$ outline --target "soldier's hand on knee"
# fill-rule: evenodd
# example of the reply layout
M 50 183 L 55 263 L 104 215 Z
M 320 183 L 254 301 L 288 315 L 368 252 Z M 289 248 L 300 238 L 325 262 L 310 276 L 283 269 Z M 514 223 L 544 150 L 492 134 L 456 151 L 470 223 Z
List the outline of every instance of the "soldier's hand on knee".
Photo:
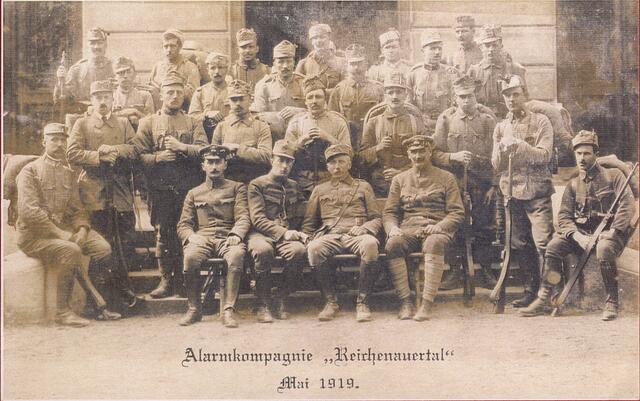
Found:
M 157 153 L 156 156 L 156 161 L 159 162 L 172 162 L 176 160 L 176 155 L 173 151 L 169 150 L 164 150 L 162 151 Z
M 236 235 L 232 234 L 230 234 L 227 238 L 225 242 L 225 245 L 230 247 L 231 246 L 235 246 L 240 244 L 241 242 L 241 238 Z
M 351 236 L 358 236 L 367 234 L 367 231 L 363 228 L 360 226 L 355 226 L 350 229 L 349 234 Z
M 583 249 L 586 249 L 591 238 L 588 236 L 577 231 L 572 234 L 572 237 L 577 244 Z
M 388 237 L 395 237 L 402 236 L 403 234 L 402 230 L 398 227 L 393 227 L 388 234 Z
M 423 228 L 423 233 L 427 235 L 436 234 L 441 234 L 445 232 L 438 226 L 429 224 Z
M 207 238 L 201 235 L 193 233 L 188 239 L 189 243 L 194 243 L 192 244 L 197 245 L 201 246 L 204 245 L 208 242 Z
M 283 239 L 286 241 L 304 241 L 305 234 L 295 230 L 288 230 L 283 234 Z

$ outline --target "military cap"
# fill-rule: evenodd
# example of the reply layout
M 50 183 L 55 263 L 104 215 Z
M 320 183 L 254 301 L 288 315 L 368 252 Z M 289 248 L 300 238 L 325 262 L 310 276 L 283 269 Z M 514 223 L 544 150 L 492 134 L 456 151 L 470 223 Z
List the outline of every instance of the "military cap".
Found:
M 581 130 L 572 140 L 572 145 L 573 149 L 581 145 L 592 145 L 596 150 L 599 149 L 598 138 L 596 132 L 592 131 L 585 130 Z
M 184 34 L 179 30 L 174 28 L 170 28 L 163 33 L 162 37 L 165 39 L 177 38 L 181 46 L 184 42 Z
M 245 82 L 241 80 L 236 80 L 231 81 L 228 85 L 227 91 L 228 95 L 228 98 L 245 96 L 249 96 L 251 93 L 250 86 Z
M 214 144 L 203 147 L 199 152 L 200 157 L 204 159 L 204 160 L 209 159 L 214 159 L 219 158 L 217 159 L 227 160 L 233 158 L 233 152 L 229 148 L 223 145 Z
M 379 36 L 380 47 L 384 46 L 388 43 L 394 41 L 399 41 L 400 39 L 400 33 L 394 28 L 388 28 L 390 29 L 386 32 L 385 32 Z
M 163 80 L 161 85 L 162 87 L 172 85 L 178 84 L 184 86 L 185 82 L 185 80 L 184 76 L 180 74 L 180 73 L 174 70 L 170 70 L 166 75 Z
M 219 65 L 228 65 L 229 63 L 229 57 L 226 55 L 220 53 L 214 52 L 209 52 L 205 60 L 205 64 L 210 65 L 210 64 Z
M 407 150 L 416 150 L 423 149 L 428 147 L 433 149 L 434 143 L 432 138 L 425 135 L 415 135 L 403 141 L 403 146 L 407 148 Z
M 440 34 L 438 32 L 434 31 L 428 31 L 423 34 L 422 39 L 421 46 L 424 47 L 434 43 L 442 43 L 443 41 Z
M 457 95 L 466 95 L 474 93 L 480 83 L 476 80 L 469 76 L 465 75 L 456 80 L 453 84 L 454 93 Z
M 309 76 L 304 79 L 303 84 L 303 91 L 305 95 L 310 92 L 315 90 L 322 89 L 326 89 L 326 86 L 322 80 L 321 81 L 320 75 L 312 75 L 314 76 Z
M 325 34 L 331 34 L 332 31 L 330 26 L 326 24 L 316 23 L 311 25 L 309 29 L 309 38 L 311 39 L 318 36 Z
M 107 39 L 108 33 L 103 29 L 99 27 L 92 27 L 88 32 L 88 33 L 87 37 L 89 41 L 106 41 Z
M 43 132 L 44 136 L 51 135 L 59 134 L 61 135 L 68 136 L 68 135 L 65 129 L 65 125 L 60 123 L 50 123 L 46 125 L 45 126 Z
M 502 38 L 501 26 L 490 24 L 482 26 L 479 38 L 479 43 L 488 43 L 503 39 Z
M 236 40 L 238 46 L 243 46 L 252 43 L 257 43 L 257 35 L 255 31 L 251 28 L 241 28 L 236 34 Z
M 325 159 L 328 161 L 333 157 L 340 155 L 346 155 L 352 158 L 353 156 L 353 152 L 352 148 L 348 145 L 344 144 L 335 144 L 330 146 L 326 149 L 324 153 L 325 155 Z
M 198 42 L 191 40 L 185 40 L 182 47 L 185 50 L 189 50 L 202 51 L 202 47 Z
M 456 21 L 455 28 L 462 27 L 468 27 L 473 28 L 475 25 L 475 21 L 473 17 L 471 16 L 466 15 L 456 16 Z
M 116 62 L 114 70 L 116 73 L 130 69 L 135 70 L 134 61 L 126 57 L 119 57 Z
M 282 139 L 275 142 L 275 143 L 271 154 L 292 159 L 295 159 L 295 155 L 296 147 L 287 140 Z
M 517 75 L 512 75 L 501 81 L 501 94 L 505 94 L 506 91 L 519 87 L 525 90 L 525 86 L 523 81 L 521 77 Z
M 384 88 L 397 87 L 403 88 L 408 90 L 409 88 L 407 84 L 405 75 L 399 71 L 393 71 L 386 75 L 384 82 Z
M 350 44 L 345 50 L 345 57 L 347 62 L 351 62 L 364 61 L 365 59 L 365 49 L 362 45 L 358 44 Z
M 273 50 L 273 58 L 291 58 L 295 57 L 296 45 L 284 39 L 283 41 L 276 45 Z
M 90 95 L 91 95 L 102 92 L 108 92 L 112 93 L 114 88 L 110 80 L 102 80 L 100 81 L 95 81 L 91 83 L 90 88 Z

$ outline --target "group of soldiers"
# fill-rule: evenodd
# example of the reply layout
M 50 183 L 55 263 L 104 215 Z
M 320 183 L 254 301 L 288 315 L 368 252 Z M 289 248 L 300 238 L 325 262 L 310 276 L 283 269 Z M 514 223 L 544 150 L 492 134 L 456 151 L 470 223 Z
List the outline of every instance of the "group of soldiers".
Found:
M 607 292 L 603 319 L 615 319 L 618 307 L 616 260 L 633 228 L 634 198 L 618 169 L 607 169 L 597 162 L 598 141 L 595 132 L 581 131 L 566 145 L 574 149 L 580 173 L 566 189 L 559 216 L 559 231 L 554 235 L 552 208 L 552 161 L 561 137 L 545 112 L 554 107 L 528 98 L 524 69 L 503 48 L 500 26 L 484 25 L 476 42 L 474 18 L 460 15 L 454 23 L 460 46 L 451 57 L 443 57 L 443 41 L 437 32 L 426 32 L 421 43 L 424 60 L 413 66 L 403 59 L 399 31 L 392 29 L 379 35 L 382 62 L 368 68 L 363 46 L 352 43 L 341 57 L 331 39 L 331 27 L 316 23 L 308 30 L 313 51 L 295 66 L 296 45 L 285 40 L 273 48 L 273 68 L 257 60 L 258 40 L 253 29 L 241 29 L 236 35 L 239 60 L 231 64 L 229 56 L 214 52 L 205 54 L 192 42 L 187 56 L 183 32 L 171 28 L 162 34 L 165 58 L 154 66 L 147 84 L 139 85 L 133 60 L 121 56 L 114 64 L 106 57 L 107 33 L 98 27 L 88 31 L 90 56 L 69 68 L 59 67 L 53 100 L 67 111 L 87 109 L 64 123 L 49 123 L 44 129 L 44 155 L 25 167 L 17 178 L 19 247 L 28 255 L 59 265 L 57 323 L 80 327 L 90 323 L 68 307 L 74 276 L 83 269 L 83 256 L 90 256 L 89 275 L 99 292 L 111 284 L 126 308 L 140 303 L 128 280 L 127 249 L 133 247 L 135 229 L 134 184 L 141 173 L 156 237 L 156 257 L 162 280 L 149 296 L 160 299 L 184 290 L 190 306 L 180 325 L 190 325 L 202 319 L 201 284 L 198 273 L 208 258 L 221 257 L 227 264 L 221 316 L 225 327 L 237 327 L 235 306 L 246 261 L 253 266 L 258 322 L 289 318 L 287 297 L 297 289 L 304 264 L 311 266 L 325 302 L 318 320 L 332 320 L 338 312 L 334 256 L 350 252 L 360 257 L 356 321 L 372 320 L 368 299 L 382 270 L 386 271 L 400 300 L 399 319 L 427 320 L 447 266 L 444 255 L 453 245 L 467 213 L 472 215 L 474 256 L 488 287 L 493 285 L 490 250 L 502 223 L 495 221 L 502 203 L 501 193 L 511 193 L 512 247 L 525 287 L 523 297 L 512 303 L 526 316 L 542 314 L 556 275 L 567 252 L 580 253 L 617 192 L 625 192 L 614 222 L 599 240 L 596 254 Z M 408 277 L 407 256 L 415 251 L 424 254 L 424 286 L 420 308 L 414 311 Z M 272 276 L 276 255 L 285 260 L 283 276 L 272 300 Z M 118 319 L 121 315 L 110 306 L 93 305 L 97 319 Z M 451 269 L 446 280 L 454 279 L 459 270 Z M 386 197 L 383 208 L 376 197 Z

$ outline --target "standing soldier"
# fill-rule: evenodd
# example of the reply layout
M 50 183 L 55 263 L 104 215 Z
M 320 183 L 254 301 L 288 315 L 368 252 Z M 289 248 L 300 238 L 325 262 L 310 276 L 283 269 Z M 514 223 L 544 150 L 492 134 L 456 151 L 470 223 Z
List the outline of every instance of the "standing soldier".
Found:
M 198 67 L 193 63 L 185 58 L 181 54 L 182 45 L 184 42 L 184 34 L 179 30 L 172 28 L 164 32 L 162 36 L 165 59 L 156 63 L 152 69 L 148 83 L 156 89 L 155 93 L 156 95 L 161 91 L 161 87 L 167 75 L 170 71 L 174 71 L 180 74 L 185 81 L 184 86 L 184 94 L 185 102 L 182 106 L 186 112 L 188 110 L 190 100 L 196 88 L 200 87 L 200 75 L 198 71 Z M 155 103 L 156 109 L 160 109 L 160 98 Z
M 107 37 L 108 33 L 101 28 L 96 27 L 90 29 L 87 34 L 87 39 L 89 43 L 90 54 L 88 59 L 82 59 L 72 66 L 69 71 L 62 65 L 59 66 L 56 73 L 57 81 L 54 90 L 54 103 L 60 102 L 64 102 L 70 107 L 75 106 L 73 111 L 79 111 L 77 107 L 80 101 L 85 105 L 79 109 L 83 112 L 85 111 L 90 99 L 90 86 L 92 82 L 99 80 L 106 80 L 113 77 L 112 61 L 105 56 L 107 47 Z
M 279 140 L 274 145 L 271 171 L 267 174 L 257 178 L 249 184 L 248 193 L 249 211 L 253 228 L 247 240 L 249 250 L 254 260 L 256 275 L 256 293 L 259 305 L 257 313 L 258 321 L 264 323 L 273 322 L 270 309 L 272 283 L 271 272 L 276 254 L 285 260 L 282 282 L 277 290 L 277 296 L 273 311 L 278 319 L 288 319 L 289 315 L 287 311 L 285 301 L 289 294 L 295 291 L 301 276 L 302 262 L 306 254 L 305 243 L 308 237 L 299 230 L 303 199 L 296 182 L 288 177 L 295 160 L 295 146 L 284 140 Z
M 382 100 L 383 96 L 383 87 L 379 82 L 367 79 L 366 75 L 367 67 L 364 47 L 358 44 L 353 44 L 346 48 L 347 72 L 347 77 L 336 85 L 331 94 L 328 106 L 329 110 L 338 112 L 346 118 L 349 124 L 351 136 L 351 143 L 354 149 L 358 149 L 362 133 L 364 117 L 371 108 Z
M 190 40 L 185 40 L 182 49 L 182 53 L 186 59 L 190 61 L 196 65 L 198 69 L 200 76 L 200 85 L 204 85 L 212 80 L 206 64 L 206 60 L 208 53 L 204 51 L 200 43 L 196 41 Z
M 280 116 L 285 120 L 288 120 L 300 111 L 304 111 L 305 104 L 304 99 L 303 86 L 304 76 L 298 73 L 294 72 L 295 63 L 294 59 L 296 50 L 296 46 L 291 42 L 284 40 L 274 47 L 273 52 L 273 69 L 272 73 L 266 76 L 259 81 L 255 88 L 254 102 L 252 106 L 252 111 L 259 112 L 280 112 Z
M 86 210 L 90 213 L 91 225 L 95 230 L 110 241 L 111 248 L 115 250 L 116 260 L 113 267 L 113 277 L 121 298 L 132 308 L 137 301 L 129 280 L 127 262 L 134 255 L 135 215 L 133 211 L 132 174 L 132 164 L 138 158 L 131 141 L 135 135 L 133 129 L 125 117 L 119 117 L 112 113 L 113 93 L 110 81 L 96 81 L 91 84 L 91 98 L 93 113 L 89 116 L 78 119 L 75 123 L 68 141 L 67 157 L 70 164 L 82 168 L 78 181 L 81 201 Z
M 411 113 L 407 108 L 414 107 L 406 102 L 409 90 L 404 74 L 398 71 L 390 73 L 385 80 L 384 85 L 385 98 L 384 111 L 366 121 L 359 156 L 364 168 L 370 171 L 371 177 L 369 181 L 372 185 L 377 196 L 387 197 L 390 183 L 393 177 L 410 167 L 410 161 L 403 146 L 403 142 L 413 136 L 423 132 L 422 118 Z
M 88 268 L 103 276 L 108 274 L 111 261 L 111 249 L 108 242 L 95 231 L 91 230 L 88 216 L 80 201 L 75 172 L 68 166 L 65 155 L 67 143 L 67 135 L 63 124 L 51 123 L 44 126 L 44 154 L 23 168 L 17 178 L 18 204 L 18 217 L 16 225 L 18 236 L 18 247 L 28 256 L 38 258 L 46 264 L 52 263 L 60 268 L 57 278 L 57 300 L 55 320 L 57 324 L 75 327 L 82 327 L 88 325 L 89 321 L 75 314 L 69 306 L 74 284 L 74 275 L 78 275 L 83 263 L 81 259 L 83 254 L 92 257 Z M 120 318 L 120 314 L 104 309 L 96 317 L 100 320 L 114 320 Z
M 184 249 L 184 271 L 188 302 L 188 311 L 180 322 L 184 327 L 202 320 L 201 287 L 198 274 L 203 262 L 212 257 L 223 257 L 227 264 L 227 269 L 222 321 L 225 327 L 234 328 L 238 326 L 235 316 L 235 304 L 238 296 L 246 249 L 243 240 L 250 228 L 250 223 L 247 202 L 247 190 L 244 184 L 225 179 L 224 173 L 229 152 L 225 146 L 211 145 L 200 150 L 203 156 L 202 168 L 206 175 L 205 182 L 189 191 L 186 197 L 177 228 L 179 237 Z
M 199 165 L 199 150 L 207 144 L 206 135 L 200 122 L 184 113 L 181 109 L 184 99 L 184 80 L 176 71 L 167 74 L 162 84 L 162 107 L 158 112 L 142 119 L 133 143 L 138 153 L 145 171 L 149 192 L 151 219 L 156 231 L 156 256 L 161 274 L 161 280 L 157 288 L 149 294 L 154 298 L 162 298 L 170 296 L 173 292 L 172 283 L 172 274 L 179 276 L 183 270 L 180 265 L 181 257 L 181 247 L 176 232 L 176 227 L 187 191 L 201 183 L 201 169 Z M 176 280 L 174 287 L 181 290 L 181 283 Z
M 494 25 L 483 25 L 479 40 L 482 53 L 482 61 L 469 67 L 467 74 L 481 82 L 481 85 L 476 92 L 478 102 L 492 109 L 495 115 L 500 119 L 504 118 L 508 111 L 506 107 L 502 96 L 499 90 L 499 81 L 511 75 L 519 75 L 522 81 L 526 93 L 525 70 L 520 64 L 513 61 L 510 55 L 505 52 L 503 48 L 501 27 Z
M 249 111 L 251 100 L 250 87 L 244 82 L 235 80 L 230 83 L 227 91 L 231 112 L 224 120 L 217 125 L 212 138 L 212 144 L 226 145 L 234 155 L 228 164 L 227 177 L 235 181 L 247 183 L 253 179 L 268 172 L 270 164 L 272 144 L 271 132 L 267 123 L 254 118 Z
M 126 117 L 129 121 L 134 129 L 137 129 L 140 119 L 154 112 L 154 103 L 151 95 L 148 91 L 136 89 L 136 72 L 134 64 L 132 60 L 125 57 L 120 57 L 116 62 L 115 68 L 116 78 L 118 85 L 113 94 L 113 111 L 116 116 Z
M 229 109 L 226 78 L 228 70 L 229 62 L 228 56 L 218 53 L 213 52 L 208 54 L 205 60 L 209 75 L 211 76 L 211 81 L 196 89 L 189 107 L 189 115 L 203 122 L 203 127 L 210 143 L 215 127 L 229 114 Z
M 304 84 L 305 102 L 308 111 L 295 116 L 288 126 L 285 139 L 297 146 L 296 163 L 291 177 L 299 183 L 307 198 L 316 184 L 322 179 L 327 178 L 326 162 L 323 157 L 324 150 L 331 145 L 340 143 L 351 146 L 348 125 L 344 117 L 338 113 L 326 110 L 327 92 L 321 79 L 317 76 L 305 78 Z
M 432 138 L 421 135 L 416 135 L 407 140 L 409 158 L 412 164 L 412 168 L 399 174 L 393 178 L 383 213 L 383 224 L 387 237 L 386 250 L 388 257 L 388 264 L 396 290 L 402 302 L 399 318 L 403 320 L 411 318 L 412 308 L 410 301 L 410 294 L 406 258 L 411 252 L 421 251 L 424 255 L 424 272 L 425 276 L 421 307 L 412 319 L 419 321 L 428 320 L 445 266 L 444 254 L 447 248 L 451 245 L 454 235 L 464 218 L 464 209 L 456 180 L 453 174 L 432 165 L 431 157 L 434 146 Z
M 262 78 L 270 73 L 270 67 L 260 62 L 257 56 L 259 49 L 257 41 L 257 36 L 254 30 L 250 28 L 242 28 L 236 34 L 237 47 L 239 59 L 231 65 L 229 74 L 234 80 L 238 80 L 248 83 L 252 94 L 255 86 Z
M 573 179 L 566 187 L 562 199 L 558 219 L 559 231 L 549 243 L 545 257 L 545 271 L 537 299 L 526 308 L 520 310 L 521 315 L 526 317 L 544 314 L 546 304 L 552 288 L 560 282 L 563 260 L 569 253 L 579 254 L 584 252 L 594 232 L 611 206 L 617 194 L 623 194 L 611 224 L 599 237 L 595 249 L 596 258 L 600 268 L 607 297 L 601 319 L 607 321 L 617 318 L 618 312 L 618 285 L 616 259 L 622 252 L 633 229 L 632 223 L 635 211 L 635 204 L 633 194 L 630 188 L 625 188 L 625 177 L 619 170 L 603 168 L 596 160 L 599 147 L 596 133 L 582 130 L 574 137 L 572 143 L 579 170 L 579 176 Z
M 381 51 L 381 62 L 370 67 L 367 73 L 367 78 L 383 83 L 388 75 L 393 72 L 401 72 L 404 76 L 408 74 L 412 66 L 408 61 L 401 58 L 401 52 L 400 33 L 394 28 L 390 28 L 388 31 L 380 35 L 379 39 Z
M 486 287 L 492 289 L 495 285 L 495 280 L 491 272 L 491 243 L 495 236 L 491 230 L 493 213 L 491 209 L 493 194 L 493 169 L 491 165 L 492 137 L 496 123 L 494 117 L 480 108 L 475 99 L 475 90 L 478 82 L 464 75 L 454 83 L 455 98 L 457 106 L 449 108 L 438 117 L 434 138 L 435 146 L 441 152 L 433 152 L 433 163 L 455 174 L 460 186 L 463 185 L 464 169 L 468 169 L 467 188 L 461 188 L 461 191 L 467 191 L 471 197 L 474 240 L 474 261 L 482 265 L 482 278 Z M 461 270 L 456 269 L 454 274 L 443 280 L 440 289 L 453 289 L 455 281 L 459 281 Z
M 496 125 L 493 135 L 492 164 L 496 172 L 500 177 L 500 189 L 506 194 L 511 180 L 512 195 L 510 211 L 512 224 L 511 248 L 518 263 L 519 269 L 525 288 L 524 297 L 511 303 L 515 307 L 526 307 L 535 299 L 539 287 L 541 266 L 543 266 L 545 251 L 554 231 L 551 198 L 554 191 L 549 167 L 553 148 L 553 132 L 550 121 L 545 115 L 531 112 L 525 106 L 526 99 L 524 83 L 519 76 L 513 76 L 503 85 L 502 92 L 506 106 L 509 111 L 504 120 Z M 512 173 L 508 171 L 508 157 L 512 157 Z
M 481 62 L 483 55 L 482 51 L 474 39 L 475 29 L 475 19 L 471 16 L 464 15 L 456 17 L 456 23 L 454 27 L 456 37 L 459 43 L 459 47 L 454 54 L 450 64 L 457 69 L 460 74 L 465 74 L 471 65 Z
M 307 77 L 318 75 L 329 93 L 344 77 L 346 64 L 345 59 L 335 55 L 335 47 L 331 40 L 331 29 L 329 25 L 316 23 L 309 28 L 309 38 L 312 44 L 314 50 L 307 55 L 307 57 L 299 61 L 295 71 Z
M 443 42 L 438 32 L 426 32 L 422 39 L 422 50 L 424 57 L 424 62 L 414 66 L 409 73 L 409 86 L 411 89 L 411 102 L 417 106 L 422 113 L 426 131 L 429 135 L 433 134 L 438 116 L 445 110 L 451 106 L 453 97 L 452 82 L 452 76 L 441 63 Z
M 307 248 L 310 267 L 314 270 L 326 302 L 325 306 L 318 316 L 319 320 L 324 321 L 333 320 L 339 308 L 335 291 L 335 266 L 331 266 L 331 260 L 335 255 L 346 252 L 353 253 L 360 257 L 360 263 L 356 315 L 356 321 L 361 322 L 371 320 L 371 313 L 368 304 L 369 297 L 379 271 L 378 256 L 379 243 L 376 237 L 381 229 L 381 215 L 372 188 L 366 181 L 352 178 L 350 174 L 352 151 L 348 145 L 339 144 L 328 147 L 325 154 L 331 179 L 318 185 L 314 190 L 308 203 L 303 226 L 304 233 L 313 237 Z

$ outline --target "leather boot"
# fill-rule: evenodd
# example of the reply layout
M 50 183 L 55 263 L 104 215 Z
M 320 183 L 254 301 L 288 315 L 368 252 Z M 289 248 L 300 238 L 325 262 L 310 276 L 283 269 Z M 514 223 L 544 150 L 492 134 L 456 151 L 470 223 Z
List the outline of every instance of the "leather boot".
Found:
M 562 267 L 562 261 L 555 258 L 547 258 L 545 262 L 545 273 L 536 299 L 527 306 L 519 310 L 520 316 L 525 317 L 531 317 L 544 314 L 548 308 L 547 303 L 553 287 L 561 281 L 561 276 L 560 272 Z
M 84 327 L 90 324 L 90 321 L 79 316 L 70 310 L 65 311 L 57 313 L 55 319 L 55 323 L 60 325 L 72 327 Z
M 319 313 L 318 318 L 321 321 L 328 321 L 333 320 L 336 316 L 339 309 L 339 306 L 337 302 L 337 298 L 334 296 L 326 297 L 326 303 L 322 311 Z
M 420 322 L 424 321 L 429 319 L 433 305 L 433 301 L 424 300 L 423 298 L 423 300 L 420 307 L 416 313 L 413 317 L 413 320 Z
M 407 298 L 402 300 L 401 301 L 401 305 L 400 310 L 398 314 L 398 318 L 401 320 L 408 320 L 412 318 L 414 313 L 413 304 L 410 299 L 411 298 Z
M 271 297 L 271 279 L 269 270 L 264 272 L 257 273 L 255 290 L 258 301 L 257 319 L 259 323 L 273 323 L 273 318 L 268 308 Z
M 289 319 L 290 315 L 288 311 L 286 306 L 285 299 L 281 297 L 279 297 L 275 300 L 274 307 L 274 311 L 276 319 L 285 320 Z
M 409 299 L 410 295 L 410 290 L 408 276 L 408 271 L 405 259 L 403 258 L 394 258 L 388 260 L 388 264 L 389 270 L 397 296 L 402 300 Z
M 56 306 L 57 310 L 55 318 L 55 322 L 60 325 L 75 327 L 83 327 L 89 325 L 90 321 L 79 316 L 72 312 L 69 306 L 69 302 L 72 294 L 74 282 L 73 269 L 62 266 L 58 275 L 56 292 L 57 298 Z
M 369 262 L 365 262 L 361 261 L 359 269 L 360 273 L 358 285 L 359 300 L 361 295 L 365 300 L 373 291 L 373 289 L 380 272 L 379 263 L 376 261 Z
M 99 321 L 119 320 L 122 317 L 120 313 L 114 312 L 109 310 L 105 308 L 99 312 L 95 319 Z
M 517 251 L 516 256 L 518 261 L 520 274 L 521 279 L 524 285 L 524 296 L 512 302 L 512 307 L 517 308 L 525 307 L 527 306 L 536 299 L 536 294 L 540 286 L 540 261 L 537 251 L 533 248 L 528 248 L 526 249 Z
M 286 304 L 286 300 L 290 294 L 296 291 L 301 278 L 301 268 L 298 263 L 290 266 L 286 266 L 284 272 L 283 285 L 277 290 L 277 297 L 274 304 L 274 311 L 276 319 L 287 320 L 290 316 Z
M 235 306 L 239 295 L 240 285 L 242 271 L 236 271 L 228 269 L 227 273 L 225 289 L 225 303 L 224 307 L 225 311 L 228 309 L 235 310 Z
M 463 274 L 461 268 L 457 266 L 453 266 L 447 271 L 445 271 L 443 279 L 440 284 L 439 287 L 440 290 L 452 290 L 461 287 L 464 280 Z
M 601 273 L 603 278 L 603 282 L 607 296 L 603 312 L 601 318 L 604 321 L 608 321 L 616 319 L 618 315 L 619 304 L 618 291 L 617 268 L 615 262 L 602 261 L 599 261 Z
M 368 298 L 366 294 L 359 294 L 357 298 L 356 313 L 356 318 L 357 322 L 362 322 L 371 321 L 372 319 L 370 308 L 367 304 L 367 298 Z
M 316 279 L 320 287 L 325 298 L 325 305 L 322 311 L 319 313 L 318 318 L 321 321 L 328 321 L 334 319 L 339 308 L 331 274 L 330 268 L 328 263 L 324 263 L 314 268 Z
M 188 303 L 188 311 L 179 323 L 182 326 L 186 326 L 191 325 L 202 320 L 202 314 L 201 291 L 197 281 L 197 276 L 195 272 L 188 271 L 183 275 L 186 288 L 186 292 Z
M 149 295 L 153 298 L 164 298 L 168 297 L 172 295 L 172 288 L 173 284 L 172 277 L 172 267 L 170 263 L 168 263 L 168 258 L 158 258 L 157 261 L 160 273 L 161 273 L 161 279 L 159 285 Z
M 235 313 L 234 309 L 230 308 L 225 310 L 224 309 L 222 322 L 225 327 L 230 328 L 236 328 L 238 327 L 238 323 L 235 319 Z

